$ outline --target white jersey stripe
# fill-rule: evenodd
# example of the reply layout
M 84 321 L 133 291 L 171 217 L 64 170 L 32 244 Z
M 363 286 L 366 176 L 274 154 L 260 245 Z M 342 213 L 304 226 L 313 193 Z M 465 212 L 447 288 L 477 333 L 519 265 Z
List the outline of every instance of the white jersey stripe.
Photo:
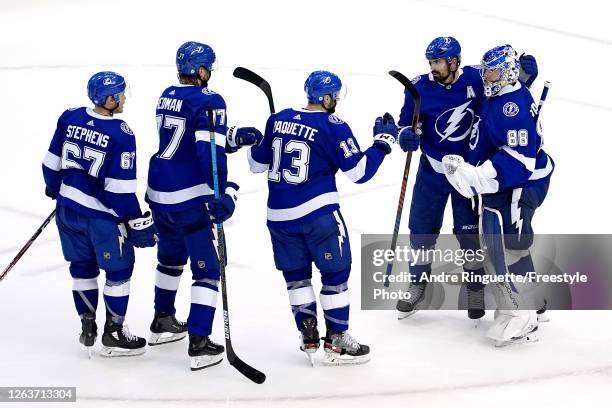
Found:
M 285 221 L 294 220 L 303 217 L 324 206 L 332 204 L 339 204 L 339 196 L 337 192 L 328 192 L 315 197 L 312 199 L 302 204 L 292 208 L 276 209 L 267 208 L 267 217 L 269 221 Z
M 86 194 L 74 187 L 66 185 L 62 183 L 60 190 L 60 195 L 77 203 L 85 207 L 98 211 L 105 212 L 111 214 L 116 217 L 119 215 L 113 210 L 108 208 L 103 204 L 96 198 Z

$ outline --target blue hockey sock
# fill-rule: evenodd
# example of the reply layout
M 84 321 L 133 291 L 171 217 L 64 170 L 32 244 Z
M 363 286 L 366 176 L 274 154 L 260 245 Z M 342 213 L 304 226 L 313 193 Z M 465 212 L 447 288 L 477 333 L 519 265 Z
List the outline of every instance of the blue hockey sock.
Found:
M 176 313 L 175 304 L 175 300 L 180 281 L 180 278 L 183 271 L 183 266 L 169 266 L 158 264 L 156 272 L 155 289 L 155 295 L 154 304 L 155 310 L 160 312 L 174 314 Z
M 104 297 L 107 313 L 111 318 L 113 323 L 121 325 L 125 318 L 129 299 L 130 283 L 130 279 L 120 281 L 113 281 L 107 280 L 104 289 Z
M 191 296 L 191 302 L 190 311 L 187 323 L 189 334 L 203 336 L 208 336 L 211 334 L 213 321 L 216 307 L 218 292 L 218 281 L 210 279 L 202 279 L 192 283 Z
M 99 293 L 97 279 L 97 277 L 88 279 L 73 278 L 73 288 L 72 293 L 77 312 L 81 318 L 84 313 L 95 313 L 97 306 Z

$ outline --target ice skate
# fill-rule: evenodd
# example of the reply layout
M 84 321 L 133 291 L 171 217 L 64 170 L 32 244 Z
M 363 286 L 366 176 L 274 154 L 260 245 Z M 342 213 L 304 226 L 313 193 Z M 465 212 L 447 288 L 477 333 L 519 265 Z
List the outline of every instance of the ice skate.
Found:
M 536 312 L 537 316 L 538 323 L 543 323 L 551 321 L 547 314 L 547 302 L 545 298 L 543 307 Z
M 347 332 L 338 332 L 328 331 L 324 341 L 324 347 L 325 353 L 323 361 L 323 365 L 334 366 L 360 364 L 364 364 L 370 361 L 370 351 L 369 346 L 360 344 Z
M 412 315 L 417 312 L 417 306 L 422 300 L 424 296 L 426 287 L 426 283 L 418 283 L 420 284 L 411 283 L 408 291 L 409 295 L 410 295 L 408 299 L 400 299 L 397 304 L 396 308 L 398 312 L 398 320 L 404 319 Z
M 492 326 L 487 333 L 487 336 L 495 341 L 495 347 L 504 347 L 513 344 L 518 344 L 538 341 L 537 337 L 534 333 L 537 329 L 538 325 L 535 311 L 521 311 L 499 310 Z
M 163 313 L 155 311 L 155 315 L 150 327 L 151 335 L 148 342 L 149 346 L 153 346 L 179 341 L 186 337 L 187 333 L 187 327 L 186 323 L 177 320 L 174 314 Z
M 307 318 L 302 321 L 302 328 L 300 336 L 300 350 L 306 353 L 309 359 L 311 366 L 315 366 L 314 359 L 314 355 L 320 347 L 320 338 L 319 333 L 317 327 L 317 322 L 316 318 L 312 317 L 311 318 Z
M 189 335 L 189 343 L 188 354 L 191 358 L 190 366 L 192 371 L 200 370 L 212 366 L 219 364 L 223 359 L 223 353 L 225 350 L 223 346 L 215 343 L 207 336 Z
M 481 318 L 485 315 L 484 292 L 484 286 L 478 290 L 473 290 L 466 286 L 467 291 L 468 307 L 467 312 L 469 319 L 475 320 L 474 324 L 476 328 L 480 324 Z
M 84 345 L 87 349 L 88 354 L 88 358 L 91 359 L 92 355 L 91 347 L 94 345 L 97 337 L 97 327 L 95 319 L 96 319 L 95 313 L 84 313 L 82 317 L 82 329 L 79 338 L 79 342 Z
M 103 347 L 100 353 L 101 357 L 114 357 L 135 356 L 144 354 L 145 350 L 146 340 L 130 333 L 127 325 L 119 325 L 108 321 L 105 325 L 102 340 Z

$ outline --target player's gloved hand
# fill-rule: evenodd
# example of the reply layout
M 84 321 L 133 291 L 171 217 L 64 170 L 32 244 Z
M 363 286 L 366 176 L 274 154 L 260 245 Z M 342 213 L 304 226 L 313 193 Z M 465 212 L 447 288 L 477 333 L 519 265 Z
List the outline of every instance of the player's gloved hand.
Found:
M 490 160 L 488 160 L 480 166 L 474 166 L 465 162 L 461 156 L 455 155 L 445 155 L 442 159 L 444 174 L 451 185 L 462 195 L 467 198 L 480 194 L 494 193 L 498 191 L 499 187 L 498 181 L 496 180 L 497 172 Z
M 401 149 L 405 152 L 411 151 L 415 151 L 419 148 L 420 144 L 420 136 L 422 133 L 418 127 L 416 132 L 413 131 L 411 126 L 404 127 L 399 128 L 398 134 L 398 138 Z
M 153 247 L 158 240 L 157 235 L 157 229 L 154 224 L 150 211 L 146 211 L 140 218 L 136 218 L 128 221 L 127 236 L 126 242 L 131 245 L 138 248 Z
M 373 127 L 374 142 L 374 146 L 382 149 L 387 154 L 391 153 L 393 146 L 396 142 L 396 136 L 398 132 L 398 128 L 391 114 L 385 113 L 382 117 L 378 117 L 375 119 L 375 123 Z
M 53 200 L 55 200 L 57 197 L 59 193 L 60 192 L 51 192 L 46 186 L 45 191 L 45 195 Z
M 229 182 L 224 194 L 220 195 L 219 198 L 213 200 L 206 204 L 210 215 L 213 222 L 218 224 L 226 221 L 233 215 L 237 198 L 237 191 L 239 187 L 234 183 Z
M 522 54 L 519 58 L 520 66 L 521 70 L 519 77 L 529 88 L 538 76 L 538 68 L 536 60 L 534 56 L 530 55 Z
M 257 128 L 251 127 L 239 127 L 233 126 L 228 129 L 227 134 L 227 139 L 229 146 L 233 148 L 237 148 L 243 146 L 257 145 L 262 140 L 263 136 L 261 132 Z

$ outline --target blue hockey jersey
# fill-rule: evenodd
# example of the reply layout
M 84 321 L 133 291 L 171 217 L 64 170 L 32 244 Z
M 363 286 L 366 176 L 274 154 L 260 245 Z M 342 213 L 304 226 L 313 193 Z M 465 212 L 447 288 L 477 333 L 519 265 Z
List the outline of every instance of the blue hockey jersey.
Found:
M 311 111 L 303 109 L 286 109 L 269 117 L 266 125 L 264 137 L 260 144 L 249 149 L 248 156 L 251 170 L 256 173 L 268 170 L 268 182 L 269 190 L 267 216 L 269 228 L 282 228 L 296 226 L 339 208 L 339 198 L 336 186 L 335 175 L 340 168 L 354 183 L 364 183 L 374 176 L 385 156 L 385 152 L 375 145 L 362 152 L 348 125 L 338 117 L 323 111 Z
M 217 93 L 208 88 L 203 88 L 192 85 L 174 85 L 167 88 L 158 100 L 156 114 L 159 137 L 159 151 L 150 159 L 146 200 L 153 209 L 168 211 L 178 211 L 199 205 L 214 198 L 210 136 L 207 109 L 212 106 L 215 126 L 215 139 L 220 192 L 224 192 L 227 182 L 227 168 L 225 147 L 227 128 L 226 105 L 224 99 Z
M 479 165 L 490 159 L 496 171 L 500 190 L 518 187 L 525 187 L 542 182 L 550 177 L 554 168 L 554 162 L 542 148 L 542 139 L 540 129 L 535 119 L 537 115 L 538 108 L 526 86 L 518 82 L 514 85 L 505 87 L 494 97 L 484 99 L 478 112 L 470 140 L 470 151 L 467 158 L 472 165 Z
M 453 84 L 445 85 L 436 82 L 431 74 L 426 74 L 418 76 L 412 80 L 421 97 L 421 104 L 419 120 L 422 124 L 421 149 L 436 172 L 444 174 L 441 162 L 443 156 L 447 154 L 456 154 L 465 157 L 468 150 L 469 137 L 474 119 L 474 115 L 478 105 L 485 95 L 482 81 L 478 68 L 467 66 L 458 70 L 458 77 Z M 406 91 L 404 104 L 401 110 L 398 125 L 403 126 L 411 126 L 414 104 L 411 95 Z
M 136 175 L 136 150 L 134 133 L 123 120 L 101 115 L 91 109 L 83 107 L 65 111 L 60 117 L 49 148 L 43 162 L 43 174 L 47 190 L 52 194 L 58 194 L 57 204 L 68 207 L 86 216 L 110 219 L 117 221 L 124 221 L 141 216 L 141 211 L 136 195 L 137 186 Z

